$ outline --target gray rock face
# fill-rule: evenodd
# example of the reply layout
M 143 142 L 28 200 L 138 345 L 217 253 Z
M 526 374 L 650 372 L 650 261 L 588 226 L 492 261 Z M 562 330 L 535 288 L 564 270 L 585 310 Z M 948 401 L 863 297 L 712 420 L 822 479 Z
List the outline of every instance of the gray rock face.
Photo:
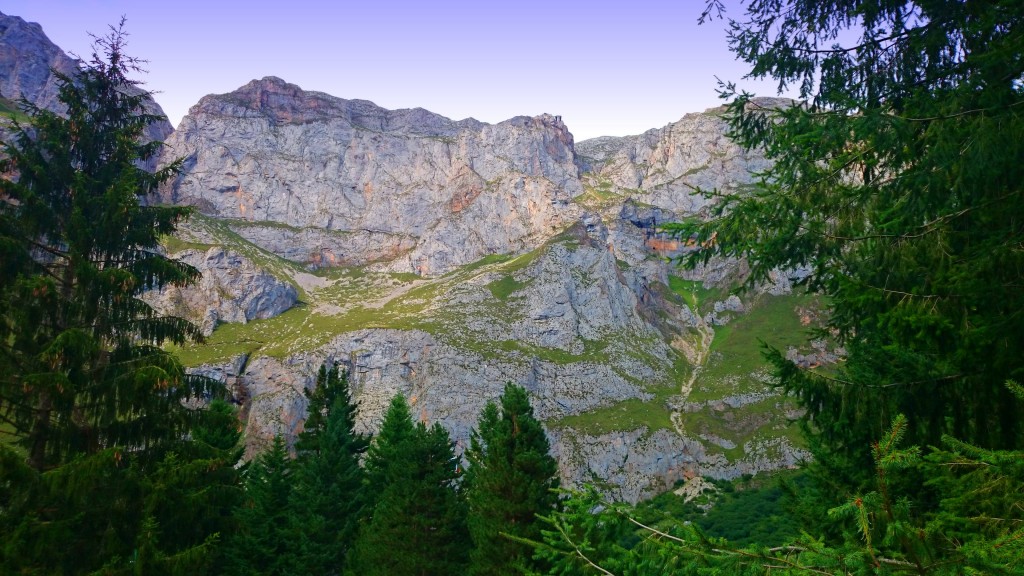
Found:
M 558 463 L 564 485 L 577 486 L 596 478 L 605 480 L 613 497 L 619 500 L 634 503 L 670 489 L 677 480 L 698 476 L 724 479 L 795 466 L 808 458 L 808 452 L 794 447 L 784 438 L 750 442 L 745 448 L 748 456 L 732 463 L 720 454 L 709 453 L 702 442 L 667 430 L 648 431 L 646 428 L 594 436 L 572 431 L 554 431 L 553 436 L 553 451 Z
M 716 108 L 703 113 L 688 114 L 678 121 L 659 129 L 652 129 L 638 136 L 596 138 L 576 143 L 576 150 L 581 168 L 591 176 L 595 183 L 608 182 L 619 192 L 640 199 L 645 203 L 678 214 L 695 214 L 708 205 L 709 200 L 696 193 L 697 189 L 709 190 L 716 189 L 734 190 L 754 182 L 754 174 L 765 169 L 768 165 L 762 154 L 756 151 L 746 152 L 726 137 L 726 127 Z
M 168 143 L 165 158 L 186 157 L 185 169 L 179 178 L 160 192 L 162 201 L 196 205 L 206 214 L 266 224 L 248 238 L 273 252 L 314 264 L 332 264 L 328 251 L 338 263 L 360 264 L 381 259 L 381 251 L 392 260 L 391 269 L 431 275 L 442 273 L 491 253 L 507 253 L 532 247 L 573 220 L 578 212 L 570 200 L 582 191 L 574 158 L 572 137 L 558 116 L 518 117 L 492 126 L 470 119 L 456 122 L 421 109 L 388 111 L 366 101 L 342 99 L 301 89 L 276 78 L 263 78 L 227 95 L 207 96 L 192 108 Z M 343 233 L 298 250 L 296 237 L 308 230 Z
M 47 37 L 39 24 L 27 22 L 21 18 L 0 13 L 0 96 L 15 102 L 22 97 L 43 109 L 59 112 L 63 110 L 58 98 L 58 79 L 53 70 L 72 77 L 79 69 L 79 62 L 66 54 Z M 173 128 L 167 120 L 149 125 L 145 136 L 152 141 L 163 141 L 173 132 Z M 146 108 L 148 112 L 163 116 L 163 111 L 153 99 L 147 97 Z M 156 167 L 158 159 L 154 158 L 144 166 L 151 170 Z
M 279 280 L 241 255 L 218 247 L 212 247 L 207 250 L 188 249 L 171 256 L 198 269 L 203 276 L 196 284 L 186 287 L 167 286 L 158 291 L 152 291 L 146 295 L 146 300 L 162 313 L 189 319 L 200 327 L 205 335 L 210 335 L 219 322 L 245 323 L 255 319 L 271 318 L 287 310 L 297 302 L 299 296 L 294 286 Z
M 59 105 L 57 79 L 51 68 L 69 76 L 77 70 L 78 63 L 49 40 L 39 24 L 26 22 L 19 17 L 0 14 L 0 96 L 15 101 L 22 97 L 44 109 L 57 110 Z
M 465 444 L 486 401 L 497 398 L 509 380 L 530 390 L 539 419 L 553 419 L 578 414 L 631 398 L 650 399 L 643 383 L 667 380 L 674 352 L 644 318 L 640 293 L 645 281 L 618 270 L 614 255 L 579 228 L 575 234 L 545 249 L 530 265 L 510 275 L 524 280 L 500 308 L 491 286 L 505 276 L 493 271 L 454 285 L 440 297 L 436 309 L 424 314 L 429 318 L 458 318 L 437 336 L 421 330 L 366 329 L 343 334 L 317 349 L 280 359 L 259 358 L 249 362 L 240 378 L 248 408 L 248 451 L 255 452 L 278 433 L 292 438 L 306 407 L 301 388 L 312 387 L 318 367 L 325 362 L 337 362 L 349 369 L 360 406 L 360 425 L 374 431 L 395 393 L 406 395 L 417 416 L 429 422 L 442 421 L 460 446 Z M 646 362 L 631 353 L 638 344 L 646 347 Z M 513 348 L 494 354 L 501 342 L 515 342 Z M 206 367 L 216 374 L 231 372 L 217 367 Z M 600 350 L 588 352 L 585 342 Z

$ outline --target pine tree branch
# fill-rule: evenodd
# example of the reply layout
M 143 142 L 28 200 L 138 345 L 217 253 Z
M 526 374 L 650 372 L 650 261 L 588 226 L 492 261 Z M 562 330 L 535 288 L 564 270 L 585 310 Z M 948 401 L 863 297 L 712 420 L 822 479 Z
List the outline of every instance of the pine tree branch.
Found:
M 581 549 L 577 546 L 566 532 L 561 525 L 555 524 L 556 529 L 562 537 L 573 549 L 577 555 L 579 557 L 585 561 L 589 565 L 603 574 L 607 576 L 615 576 L 615 575 L 597 564 L 584 554 Z
M 935 382 L 941 382 L 964 377 L 970 374 L 960 373 L 938 377 L 933 379 L 920 380 L 908 382 L 904 382 L 884 384 L 877 384 L 857 383 L 830 376 L 816 372 L 810 372 L 816 377 L 843 385 L 874 389 L 883 389 L 904 386 L 911 386 Z

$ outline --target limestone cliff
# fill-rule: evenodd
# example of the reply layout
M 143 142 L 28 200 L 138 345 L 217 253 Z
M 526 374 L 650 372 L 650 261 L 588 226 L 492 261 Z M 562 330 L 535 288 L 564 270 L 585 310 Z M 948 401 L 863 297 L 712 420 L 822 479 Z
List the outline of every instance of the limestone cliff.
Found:
M 698 190 L 736 190 L 752 183 L 756 173 L 768 167 L 764 158 L 758 151 L 745 151 L 728 138 L 720 109 L 712 109 L 705 112 L 686 114 L 683 118 L 660 129 L 653 129 L 636 136 L 596 138 L 576 144 L 580 165 L 587 174 L 586 183 L 596 188 L 627 196 L 678 215 L 697 213 L 710 202 Z
M 245 323 L 253 320 L 270 318 L 287 310 L 297 303 L 298 297 L 295 287 L 278 279 L 240 254 L 217 246 L 212 246 L 206 249 L 189 248 L 170 254 L 172 258 L 182 261 L 196 268 L 201 274 L 199 281 L 188 287 L 167 286 L 157 291 L 148 292 L 143 298 L 163 314 L 186 318 L 201 328 L 204 335 L 209 336 L 217 325 L 224 322 Z
M 572 137 L 558 116 L 518 117 L 492 126 L 470 119 L 456 122 L 421 109 L 389 111 L 363 100 L 346 100 L 301 89 L 272 76 L 251 82 L 231 94 L 207 96 L 191 109 L 167 144 L 165 158 L 186 158 L 184 173 L 161 192 L 162 201 L 197 205 L 206 214 L 233 220 L 234 231 L 271 252 L 315 266 L 385 264 L 388 269 L 430 275 L 444 273 L 488 254 L 515 252 L 534 247 L 575 219 L 578 212 L 570 200 L 582 191 L 574 158 Z
M 39 24 L 27 22 L 21 18 L 0 13 L 0 97 L 15 106 L 22 97 L 40 108 L 58 112 L 63 110 L 58 98 L 59 80 L 53 71 L 72 77 L 81 63 L 69 56 L 47 37 Z M 150 124 L 146 132 L 148 139 L 155 141 L 163 141 L 173 132 L 173 128 L 167 120 Z M 163 111 L 153 99 L 147 98 L 146 107 L 148 112 L 163 116 Z M 151 170 L 157 165 L 158 158 L 154 158 L 145 167 Z
M 78 63 L 49 40 L 39 24 L 27 22 L 16 16 L 10 16 L 0 13 L 0 96 L 14 102 L 23 97 L 41 108 L 53 110 L 58 109 L 59 103 L 57 99 L 57 79 L 52 69 L 69 76 L 76 71 Z

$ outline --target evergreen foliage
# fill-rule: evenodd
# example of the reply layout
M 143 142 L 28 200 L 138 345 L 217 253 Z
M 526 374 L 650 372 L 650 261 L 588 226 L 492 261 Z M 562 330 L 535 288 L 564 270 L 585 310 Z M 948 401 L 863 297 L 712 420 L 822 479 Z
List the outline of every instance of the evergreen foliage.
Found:
M 0 300 L 0 416 L 14 428 L 34 470 L 45 471 L 84 454 L 92 454 L 114 446 L 138 446 L 150 451 L 165 443 L 175 444 L 188 432 L 200 413 L 183 406 L 182 400 L 204 395 L 208 381 L 187 376 L 174 356 L 158 347 L 165 342 L 180 343 L 199 334 L 198 329 L 180 318 L 161 317 L 139 297 L 145 290 L 194 281 L 197 271 L 158 253 L 158 237 L 171 232 L 188 209 L 142 205 L 138 200 L 178 172 L 178 162 L 151 174 L 137 166 L 155 155 L 160 143 L 143 141 L 145 128 L 159 118 L 145 111 L 145 94 L 127 74 L 137 69 L 137 62 L 123 53 L 124 35 L 117 30 L 97 42 L 106 55 L 97 56 L 73 78 L 59 74 L 59 99 L 67 113 L 59 114 L 22 103 L 32 119 L 30 126 L 21 127 L 13 141 L 4 143 L 0 171 L 17 175 L 0 181 L 0 242 L 3 256 Z
M 194 281 L 197 271 L 160 255 L 157 238 L 172 231 L 188 209 L 140 205 L 140 198 L 178 172 L 178 162 L 152 174 L 139 167 L 159 150 L 159 142 L 144 142 L 145 127 L 160 118 L 146 111 L 146 94 L 128 75 L 138 70 L 138 62 L 124 53 L 125 34 L 115 27 L 107 37 L 97 38 L 97 54 L 72 77 L 57 73 L 62 114 L 20 103 L 29 120 L 2 147 L 0 191 L 0 422 L 14 434 L 15 446 L 0 443 L 0 573 L 58 574 L 107 573 L 197 573 L 206 567 L 223 520 L 217 500 L 232 491 L 237 450 L 188 440 L 198 425 L 216 427 L 217 414 L 191 407 L 215 390 L 211 381 L 187 376 L 177 360 L 159 346 L 200 336 L 198 330 L 183 319 L 161 317 L 138 297 L 146 290 Z M 227 444 L 232 432 L 210 430 Z
M 803 403 L 814 455 L 837 478 L 851 478 L 850 490 L 866 485 L 872 460 L 863 447 L 884 432 L 897 412 L 910 417 L 909 440 L 924 445 L 937 445 L 944 433 L 993 450 L 1020 448 L 1022 403 L 1007 392 L 1003 382 L 1024 372 L 1024 334 L 1018 317 L 1024 306 L 1024 163 L 1024 4 L 1015 1 L 973 2 L 832 1 L 782 0 L 748 3 L 744 19 L 730 20 L 730 47 L 751 66 L 750 76 L 775 78 L 781 86 L 795 86 L 806 103 L 770 107 L 727 85 L 722 95 L 735 98 L 726 111 L 734 139 L 745 147 L 760 147 L 773 162 L 752 194 L 721 196 L 713 219 L 698 231 L 710 247 L 690 257 L 690 265 L 718 256 L 749 257 L 755 283 L 775 269 L 809 268 L 809 286 L 831 298 L 830 326 L 847 347 L 847 361 L 838 374 L 827 375 L 798 370 L 774 352 L 783 387 Z M 705 16 L 713 16 L 724 4 L 711 0 Z
M 1024 4 L 1015 1 L 961 2 L 767 0 L 745 3 L 745 18 L 728 21 L 733 51 L 752 66 L 750 76 L 776 78 L 782 87 L 796 86 L 804 103 L 765 102 L 725 84 L 722 96 L 735 99 L 725 113 L 735 139 L 743 146 L 762 149 L 773 162 L 750 194 L 719 194 L 712 218 L 697 228 L 702 249 L 686 259 L 693 266 L 717 256 L 750 258 L 753 284 L 777 269 L 807 268 L 809 287 L 830 297 L 830 333 L 845 344 L 848 358 L 833 374 L 798 370 L 777 351 L 768 350 L 784 389 L 797 397 L 806 411 L 803 422 L 814 457 L 805 496 L 794 514 L 806 531 L 788 544 L 768 548 L 763 542 L 743 548 L 705 534 L 696 523 L 645 524 L 630 508 L 604 502 L 593 491 L 573 496 L 561 512 L 550 516 L 538 553 L 555 562 L 555 573 L 652 574 L 1011 574 L 1024 565 L 1024 486 L 1021 418 L 1024 391 L 1008 380 L 1024 371 L 1024 332 L 1020 328 L 1024 279 L 1024 163 Z M 723 15 L 724 1 L 708 0 L 704 18 Z M 621 538 L 623 526 L 632 527 L 635 539 Z M 688 236 L 693 224 L 670 227 Z
M 534 550 L 520 539 L 540 539 L 540 529 L 536 516 L 551 514 L 557 503 L 557 463 L 550 454 L 550 446 L 544 430 L 535 418 L 525 388 L 508 383 L 500 399 L 500 410 L 494 402 L 488 402 L 481 414 L 466 454 L 469 466 L 463 479 L 468 507 L 468 527 L 473 546 L 470 552 L 470 574 L 487 575 L 516 574 L 529 565 Z
M 573 494 L 562 511 L 545 519 L 544 541 L 537 544 L 539 554 L 553 561 L 555 574 L 611 574 L 645 576 L 665 574 L 832 574 L 855 575 L 900 574 L 940 575 L 1017 573 L 1024 562 L 1024 464 L 1024 452 L 984 450 L 947 437 L 948 450 L 935 451 L 923 459 L 919 447 L 901 448 L 901 443 L 909 428 L 907 419 L 898 414 L 886 435 L 872 445 L 874 483 L 870 490 L 855 494 L 827 512 L 829 517 L 844 527 L 840 541 L 832 544 L 805 534 L 787 544 L 769 548 L 760 542 L 744 548 L 705 534 L 696 523 L 670 522 L 654 526 L 644 523 L 630 506 L 605 502 L 595 490 Z M 937 511 L 918 506 L 918 499 L 895 489 L 903 474 L 928 475 L 930 485 L 943 495 Z M 624 531 L 633 531 L 633 538 L 622 537 Z
M 446 430 L 436 423 L 429 427 L 422 423 L 413 424 L 407 403 L 401 395 L 395 395 L 386 414 L 379 433 L 367 454 L 366 469 L 368 490 L 372 495 L 372 509 L 368 518 L 364 519 L 355 547 L 356 562 L 355 571 L 360 574 L 393 576 L 414 575 L 455 574 L 464 571 L 468 540 L 465 525 L 465 506 L 457 489 L 458 461 L 453 452 L 454 447 Z
M 291 506 L 294 477 L 294 466 L 282 438 L 278 435 L 268 449 L 251 462 L 245 474 L 243 503 L 235 509 L 235 531 L 225 544 L 226 566 L 225 573 L 241 576 L 246 575 L 279 576 L 306 573 L 298 567 L 292 529 L 295 524 Z
M 363 472 L 358 460 L 368 447 L 369 439 L 354 431 L 357 406 L 352 403 L 347 374 L 336 366 L 321 366 L 313 392 L 306 391 L 309 407 L 305 427 L 297 442 L 296 482 L 289 503 L 294 512 L 297 564 L 305 573 L 329 575 L 343 573 L 348 554 L 357 531 L 357 523 L 363 507 Z
M 733 480 L 702 479 L 713 489 L 689 500 L 671 491 L 659 495 L 650 500 L 637 503 L 634 518 L 655 528 L 681 521 L 694 523 L 709 536 L 724 539 L 738 546 L 760 545 L 771 546 L 782 545 L 800 535 L 800 525 L 791 509 L 791 492 L 805 490 L 809 483 L 804 471 L 776 473 L 766 478 L 761 475 Z

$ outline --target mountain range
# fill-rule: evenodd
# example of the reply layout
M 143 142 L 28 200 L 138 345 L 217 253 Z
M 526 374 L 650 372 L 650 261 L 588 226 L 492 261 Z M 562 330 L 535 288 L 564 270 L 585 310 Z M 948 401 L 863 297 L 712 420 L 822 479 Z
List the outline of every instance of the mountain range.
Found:
M 492 125 L 472 119 L 454 121 L 422 109 L 386 110 L 370 102 L 310 92 L 276 77 L 265 77 L 227 94 L 207 95 L 192 107 L 176 129 L 154 124 L 149 136 L 166 142 L 158 164 L 184 158 L 182 173 L 145 201 L 193 205 L 199 213 L 163 242 L 164 250 L 202 270 L 202 281 L 187 289 L 170 288 L 145 296 L 155 307 L 191 319 L 208 334 L 207 343 L 175 349 L 189 369 L 225 381 L 240 407 L 250 457 L 277 435 L 293 440 L 304 424 L 307 389 L 324 361 L 339 363 L 351 372 L 362 428 L 373 432 L 394 393 L 404 393 L 419 419 L 441 422 L 464 447 L 481 409 L 510 381 L 525 386 L 548 432 L 566 486 L 594 482 L 615 498 L 634 502 L 672 487 L 677 481 L 698 476 L 729 477 L 792 466 L 806 455 L 791 424 L 795 407 L 775 389 L 760 354 L 759 340 L 781 348 L 805 365 L 832 362 L 843 352 L 822 341 L 805 344 L 807 331 L 820 324 L 820 302 L 791 288 L 801 271 L 779 271 L 768 284 L 734 295 L 747 272 L 744 261 L 715 260 L 696 270 L 682 270 L 673 259 L 700 247 L 659 229 L 666 222 L 707 220 L 714 198 L 701 191 L 744 193 L 768 163 L 758 150 L 744 150 L 729 140 L 721 108 L 692 114 L 641 135 L 576 141 L 559 115 L 520 116 Z M 44 108 L 57 109 L 54 70 L 67 74 L 77 65 L 34 24 L 0 14 L 0 93 L 8 110 L 19 95 Z M 760 105 L 783 106 L 787 101 L 766 99 Z

